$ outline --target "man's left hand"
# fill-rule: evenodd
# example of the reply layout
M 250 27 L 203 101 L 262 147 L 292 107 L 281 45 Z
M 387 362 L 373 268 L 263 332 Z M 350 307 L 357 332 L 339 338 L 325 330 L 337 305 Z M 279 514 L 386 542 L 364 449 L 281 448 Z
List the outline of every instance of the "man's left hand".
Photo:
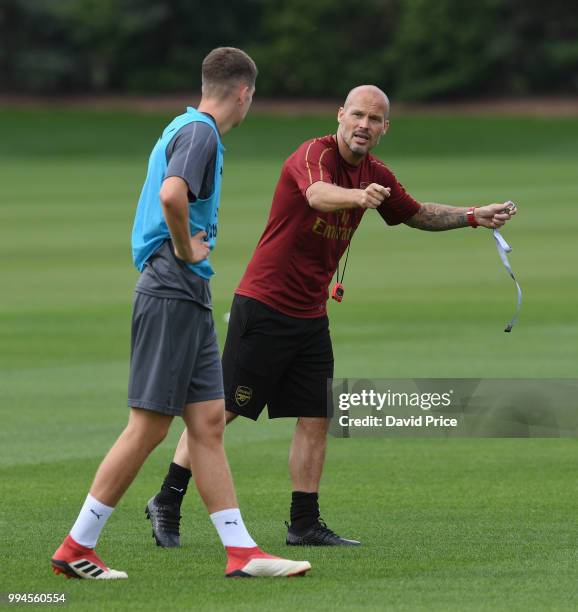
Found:
M 475 208 L 474 213 L 477 223 L 481 226 L 492 229 L 496 229 L 501 227 L 515 215 L 517 211 L 516 207 L 510 202 L 500 204 L 492 204 L 485 206 Z

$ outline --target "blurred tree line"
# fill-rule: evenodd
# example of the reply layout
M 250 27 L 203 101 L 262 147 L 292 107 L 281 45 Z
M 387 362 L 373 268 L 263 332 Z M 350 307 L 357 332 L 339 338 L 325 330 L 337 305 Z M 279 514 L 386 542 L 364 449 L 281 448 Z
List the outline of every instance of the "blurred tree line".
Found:
M 218 45 L 240 46 L 252 55 L 260 68 L 259 95 L 320 97 L 341 96 L 353 85 L 371 81 L 403 100 L 424 100 L 485 95 L 495 96 L 578 92 L 578 5 L 575 0 L 235 0 L 216 2 L 207 0 L 0 0 L 0 91 L 34 93 L 122 92 L 155 93 L 200 89 L 199 65 L 207 51 Z

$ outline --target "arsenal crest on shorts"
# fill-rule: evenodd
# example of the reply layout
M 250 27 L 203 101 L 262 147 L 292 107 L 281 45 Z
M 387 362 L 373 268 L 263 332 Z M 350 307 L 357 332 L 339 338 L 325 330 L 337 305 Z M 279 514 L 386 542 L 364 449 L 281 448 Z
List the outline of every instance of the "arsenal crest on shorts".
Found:
M 246 405 L 251 399 L 252 395 L 252 389 L 246 386 L 238 386 L 235 393 L 235 401 L 237 405 L 241 407 Z

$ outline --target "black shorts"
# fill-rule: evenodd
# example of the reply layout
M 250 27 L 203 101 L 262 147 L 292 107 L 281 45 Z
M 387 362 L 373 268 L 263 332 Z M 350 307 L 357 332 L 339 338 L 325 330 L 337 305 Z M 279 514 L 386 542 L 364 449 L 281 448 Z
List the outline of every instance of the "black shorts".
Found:
M 327 380 L 333 377 L 334 360 L 327 316 L 310 319 L 305 319 L 287 316 L 256 300 L 235 294 L 231 310 L 228 331 L 222 359 L 226 409 L 256 421 L 264 407 L 268 406 L 269 418 L 292 417 L 328 417 Z

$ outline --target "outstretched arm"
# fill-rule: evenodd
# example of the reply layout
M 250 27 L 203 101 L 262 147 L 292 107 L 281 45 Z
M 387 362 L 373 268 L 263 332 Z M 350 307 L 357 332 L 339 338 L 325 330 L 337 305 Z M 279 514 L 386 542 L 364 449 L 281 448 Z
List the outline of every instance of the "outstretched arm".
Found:
M 374 183 L 370 184 L 366 189 L 349 189 L 319 181 L 307 187 L 306 197 L 310 207 L 323 212 L 332 212 L 345 209 L 362 208 L 366 209 L 370 208 L 374 209 L 381 205 L 384 199 L 390 196 L 390 188 Z
M 419 211 L 405 222 L 408 226 L 427 231 L 441 231 L 471 226 L 468 219 L 468 208 L 451 206 L 434 203 L 422 203 Z M 502 227 L 516 212 L 516 208 L 508 202 L 503 204 L 491 204 L 473 209 L 473 217 L 478 225 L 492 229 Z

